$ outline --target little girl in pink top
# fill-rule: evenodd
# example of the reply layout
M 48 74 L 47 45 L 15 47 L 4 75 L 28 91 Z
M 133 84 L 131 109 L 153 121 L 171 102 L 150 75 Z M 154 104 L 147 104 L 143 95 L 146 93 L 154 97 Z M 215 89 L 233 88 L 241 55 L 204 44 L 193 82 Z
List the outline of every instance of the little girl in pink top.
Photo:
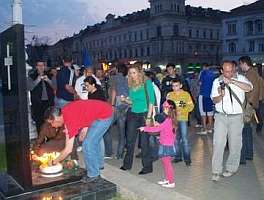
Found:
M 169 100 L 168 100 L 164 102 L 163 107 L 163 113 L 155 115 L 155 126 L 151 127 L 148 126 L 144 127 L 139 127 L 140 131 L 149 132 L 149 134 L 153 133 L 158 132 L 160 133 L 159 142 L 160 143 L 159 150 L 159 156 L 161 160 L 163 166 L 164 174 L 165 179 L 158 182 L 158 184 L 162 185 L 163 187 L 170 188 L 174 188 L 175 186 L 173 169 L 171 161 L 173 156 L 175 156 L 176 152 L 174 145 L 175 141 L 175 135 L 176 131 L 175 131 L 177 124 L 176 113 L 175 108 L 176 110 L 176 107 L 173 101 Z

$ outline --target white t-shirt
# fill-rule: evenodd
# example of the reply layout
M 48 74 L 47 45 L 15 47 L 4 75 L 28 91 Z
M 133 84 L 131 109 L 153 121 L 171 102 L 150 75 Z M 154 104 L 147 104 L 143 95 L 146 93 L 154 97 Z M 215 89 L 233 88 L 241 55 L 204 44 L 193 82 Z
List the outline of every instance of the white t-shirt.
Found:
M 76 80 L 75 87 L 75 89 L 79 97 L 83 100 L 87 100 L 88 98 L 88 91 L 87 91 L 84 83 L 84 79 L 87 77 L 84 75 L 80 77 Z M 101 85 L 101 83 L 99 79 L 93 75 L 92 76 L 96 79 L 96 83 L 99 85 Z
M 236 97 L 232 97 L 232 101 L 231 101 L 229 89 L 226 86 L 225 88 L 225 95 L 221 101 L 215 104 L 215 109 L 217 112 L 229 114 L 241 114 L 243 111 L 240 104 L 239 104 L 235 98 Z M 245 93 L 242 89 L 237 86 L 233 84 L 229 84 L 230 87 L 234 92 L 240 100 L 243 103 L 245 99 Z M 219 86 L 220 88 L 220 84 L 221 80 L 218 78 L 216 78 L 213 83 L 211 94 L 211 98 L 219 96 L 218 89 Z M 253 85 L 252 84 L 245 76 L 238 74 L 234 79 L 244 83 L 250 84 L 253 89 Z M 232 102 L 233 100 L 233 104 Z

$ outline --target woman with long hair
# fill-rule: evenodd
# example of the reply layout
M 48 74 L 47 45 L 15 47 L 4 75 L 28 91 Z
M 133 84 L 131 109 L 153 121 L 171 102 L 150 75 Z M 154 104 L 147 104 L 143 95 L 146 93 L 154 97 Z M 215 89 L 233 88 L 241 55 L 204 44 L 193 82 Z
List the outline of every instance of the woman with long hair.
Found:
M 131 105 L 130 109 L 127 116 L 127 139 L 126 143 L 127 151 L 125 157 L 123 161 L 123 165 L 120 169 L 124 170 L 128 170 L 132 168 L 134 152 L 137 136 L 139 132 L 138 128 L 150 124 L 152 119 L 153 106 L 155 102 L 155 96 L 153 87 L 151 81 L 146 78 L 143 73 L 142 68 L 135 64 L 130 67 L 128 71 L 128 81 L 129 93 L 128 97 L 122 97 L 122 101 L 123 101 Z M 151 154 L 151 149 L 149 144 L 149 140 L 150 134 L 142 133 L 141 137 L 141 141 L 142 163 L 143 167 L 139 174 L 141 175 L 153 172 L 153 166 L 152 164 L 153 160 Z

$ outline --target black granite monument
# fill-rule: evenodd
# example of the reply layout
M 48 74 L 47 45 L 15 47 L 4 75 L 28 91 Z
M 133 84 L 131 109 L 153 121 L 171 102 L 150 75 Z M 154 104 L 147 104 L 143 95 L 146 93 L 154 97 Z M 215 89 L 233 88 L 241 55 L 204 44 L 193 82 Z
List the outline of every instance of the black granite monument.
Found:
M 30 156 L 30 144 L 28 122 L 28 110 L 26 80 L 25 54 L 24 43 L 24 25 L 17 24 L 8 29 L 0 34 L 0 68 L 2 84 L 3 105 L 0 105 L 0 109 L 3 109 L 4 130 L 7 162 L 7 171 L 4 173 L 0 173 L 0 199 L 31 199 L 37 200 L 48 199 L 52 200 L 81 199 L 109 199 L 116 193 L 116 186 L 108 181 L 103 180 L 95 184 L 84 184 L 79 181 L 83 174 L 83 170 L 79 170 L 75 173 L 62 176 L 58 179 L 46 179 L 42 178 L 33 172 Z

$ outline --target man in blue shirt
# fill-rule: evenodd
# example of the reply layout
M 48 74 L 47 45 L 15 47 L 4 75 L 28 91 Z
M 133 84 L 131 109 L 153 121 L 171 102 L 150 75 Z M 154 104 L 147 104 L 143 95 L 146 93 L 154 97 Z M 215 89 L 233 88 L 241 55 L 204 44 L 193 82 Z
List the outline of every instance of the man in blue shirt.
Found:
M 74 83 L 75 85 L 76 78 L 73 67 L 72 66 L 72 58 L 69 56 L 64 56 L 63 61 L 63 66 L 60 70 L 57 75 L 57 80 L 56 103 L 55 101 L 56 107 L 62 108 L 60 107 L 62 107 L 71 101 L 73 101 L 76 94 L 76 92 L 74 88 Z
M 202 130 L 197 134 L 203 134 L 212 133 L 213 127 L 212 128 L 213 120 L 213 113 L 214 115 L 213 108 L 213 103 L 210 97 L 211 92 L 214 79 L 215 79 L 215 75 L 211 69 L 210 71 L 210 68 L 208 64 L 203 64 L 203 69 L 200 74 L 199 82 L 200 86 L 200 90 L 198 102 L 199 104 L 199 109 L 202 119 L 202 126 L 203 126 Z M 208 122 L 208 127 L 207 124 L 207 120 Z

